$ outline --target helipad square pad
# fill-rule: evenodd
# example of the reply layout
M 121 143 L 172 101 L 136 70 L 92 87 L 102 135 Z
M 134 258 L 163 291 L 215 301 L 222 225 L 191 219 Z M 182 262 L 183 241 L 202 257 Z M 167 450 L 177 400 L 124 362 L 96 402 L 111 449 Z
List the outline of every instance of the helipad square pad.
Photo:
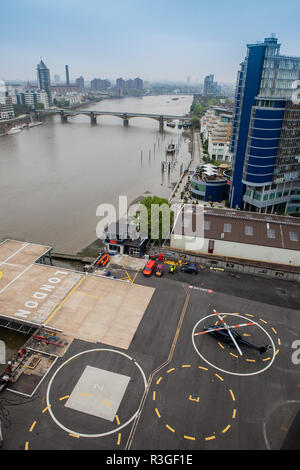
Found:
M 65 405 L 66 407 L 108 420 L 112 422 L 114 420 L 131 377 L 90 366 L 87 366 L 82 374 Z

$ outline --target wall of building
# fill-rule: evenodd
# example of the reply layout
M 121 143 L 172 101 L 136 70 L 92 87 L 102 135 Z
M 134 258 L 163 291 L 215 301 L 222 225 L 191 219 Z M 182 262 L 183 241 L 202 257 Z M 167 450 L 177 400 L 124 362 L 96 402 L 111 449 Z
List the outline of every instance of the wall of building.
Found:
M 300 266 L 300 252 L 296 250 L 290 250 L 278 248 L 257 245 L 253 245 L 235 242 L 224 241 L 220 240 L 215 240 L 213 254 L 228 257 L 242 258 L 242 259 L 255 261 L 284 264 L 294 266 Z M 208 253 L 208 249 L 209 239 L 202 239 L 194 237 L 189 237 L 181 236 L 177 238 L 172 233 L 171 240 L 171 247 L 184 250 L 199 251 L 199 252 Z

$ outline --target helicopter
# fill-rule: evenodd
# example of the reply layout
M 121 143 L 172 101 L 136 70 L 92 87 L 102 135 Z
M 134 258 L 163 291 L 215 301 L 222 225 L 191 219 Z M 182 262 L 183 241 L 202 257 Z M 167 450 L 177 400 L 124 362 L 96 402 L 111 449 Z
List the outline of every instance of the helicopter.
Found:
M 231 346 L 235 346 L 241 356 L 243 354 L 239 346 L 239 344 L 249 347 L 258 351 L 261 355 L 273 348 L 271 345 L 267 345 L 259 347 L 243 339 L 242 336 L 234 329 L 246 326 L 254 325 L 254 322 L 245 323 L 237 325 L 232 326 L 228 326 L 218 312 L 215 309 L 214 312 L 222 322 L 224 326 L 216 328 L 216 326 L 212 326 L 210 325 L 204 326 L 204 331 L 199 332 L 194 334 L 194 336 L 203 334 L 208 333 L 223 341 L 227 342 Z

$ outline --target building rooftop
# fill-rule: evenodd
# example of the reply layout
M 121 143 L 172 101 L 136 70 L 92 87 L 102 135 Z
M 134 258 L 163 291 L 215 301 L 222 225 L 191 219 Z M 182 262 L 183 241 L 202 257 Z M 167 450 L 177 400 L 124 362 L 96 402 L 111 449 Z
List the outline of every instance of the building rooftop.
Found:
M 289 217 L 240 211 L 209 208 L 204 208 L 204 238 L 264 246 L 300 251 L 300 219 Z M 183 218 L 184 222 L 178 217 L 173 230 L 174 235 L 197 236 L 202 236 L 203 232 L 203 218 L 200 211 L 194 206 L 194 210 L 185 211 Z

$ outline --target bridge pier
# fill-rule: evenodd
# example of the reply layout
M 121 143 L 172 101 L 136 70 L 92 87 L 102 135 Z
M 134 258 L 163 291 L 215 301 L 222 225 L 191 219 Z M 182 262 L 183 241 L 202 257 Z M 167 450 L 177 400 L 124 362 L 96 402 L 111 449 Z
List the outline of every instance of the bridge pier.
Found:
M 90 112 L 90 116 L 91 124 L 93 125 L 97 124 L 97 119 L 93 112 L 91 114 Z
M 127 114 L 124 114 L 123 117 L 123 123 L 124 127 L 128 127 L 129 123 L 129 120 Z
M 61 115 L 61 121 L 62 123 L 66 123 L 68 120 L 68 116 L 62 112 Z
M 160 116 L 159 121 L 159 132 L 163 132 L 164 130 L 164 121 L 163 116 Z

